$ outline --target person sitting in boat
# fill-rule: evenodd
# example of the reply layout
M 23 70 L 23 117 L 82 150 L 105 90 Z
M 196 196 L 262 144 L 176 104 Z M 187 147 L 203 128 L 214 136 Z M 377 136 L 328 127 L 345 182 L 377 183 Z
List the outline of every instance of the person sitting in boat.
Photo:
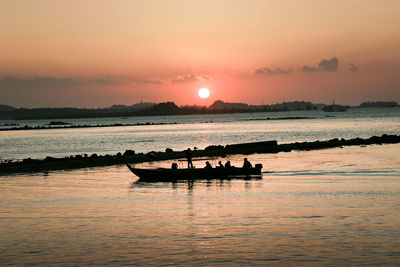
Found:
M 208 169 L 212 169 L 212 166 L 209 161 L 206 161 L 206 166 L 203 168 Z
M 194 168 L 192 161 L 192 152 L 190 148 L 189 148 L 185 151 L 185 155 L 188 163 L 188 168 Z
M 244 158 L 243 168 L 242 166 L 243 169 L 248 169 L 253 168 L 251 163 L 249 162 L 247 158 Z
M 224 165 L 225 169 L 227 169 L 233 167 L 231 166 L 231 162 L 229 160 L 225 163 L 225 167 Z
M 218 163 L 218 167 L 217 168 L 223 169 L 224 167 L 224 166 L 220 160 Z
M 178 169 L 178 164 L 174 162 L 173 164 L 172 162 L 171 168 L 174 170 Z

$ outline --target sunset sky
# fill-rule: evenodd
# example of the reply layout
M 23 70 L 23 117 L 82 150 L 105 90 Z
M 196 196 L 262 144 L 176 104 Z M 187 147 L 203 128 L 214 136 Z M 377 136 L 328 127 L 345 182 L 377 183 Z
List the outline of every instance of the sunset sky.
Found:
M 1 0 L 0 21 L 0 103 L 21 107 L 105 107 L 114 104 L 130 105 L 140 101 L 153 102 L 173 101 L 179 105 L 208 105 L 219 99 L 229 102 L 243 102 L 251 104 L 272 104 L 276 102 L 302 100 L 317 103 L 335 103 L 355 105 L 365 101 L 400 101 L 400 1 L 396 0 L 292 1 L 221 0 L 183 1 L 164 0 L 156 1 L 107 1 Z M 211 95 L 206 99 L 198 98 L 197 91 L 203 87 L 209 88 Z

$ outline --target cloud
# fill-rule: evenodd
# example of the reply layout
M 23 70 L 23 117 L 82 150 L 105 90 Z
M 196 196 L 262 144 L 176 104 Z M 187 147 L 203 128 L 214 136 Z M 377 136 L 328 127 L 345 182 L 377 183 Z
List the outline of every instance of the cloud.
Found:
M 273 69 L 267 68 L 261 68 L 256 70 L 255 70 L 254 74 L 257 75 L 265 75 L 284 74 L 290 74 L 292 71 L 292 69 L 284 70 L 280 68 Z
M 333 58 L 329 60 L 325 59 L 321 60 L 318 66 L 319 68 L 319 70 L 323 71 L 332 72 L 336 72 L 338 68 L 339 61 L 337 57 L 333 57 Z
M 300 69 L 304 72 L 316 72 L 321 71 L 332 72 L 336 72 L 338 68 L 339 61 L 337 57 L 334 57 L 330 59 L 325 59 L 321 60 L 318 66 L 319 67 L 317 67 L 305 65 Z
M 0 81 L 0 89 L 12 89 L 16 90 L 33 89 L 53 89 L 68 88 L 80 86 L 84 84 L 80 81 L 70 78 L 66 78 L 46 77 L 37 76 L 33 78 L 4 77 Z
M 198 80 L 196 76 L 192 74 L 187 74 L 189 75 L 181 75 L 171 80 L 171 81 L 173 84 L 182 83 L 188 83 L 197 82 Z
M 98 78 L 86 81 L 87 82 L 82 82 L 82 84 L 93 85 L 120 85 L 124 83 L 122 82 L 112 78 L 106 77 L 100 77 L 102 78 Z
M 26 78 L 12 77 L 11 76 L 0 79 L 0 89 L 19 90 L 28 90 L 43 89 L 52 90 L 70 88 L 85 86 L 117 86 L 128 83 L 132 82 L 145 84 L 149 84 L 160 85 L 164 84 L 162 80 L 156 79 L 144 79 L 135 77 L 121 76 L 113 76 L 109 77 L 107 76 L 90 79 L 57 78 L 57 77 L 42 76 L 38 76 L 31 78 Z
M 304 72 L 317 72 L 318 70 L 318 68 L 311 66 L 304 65 L 301 70 Z
M 350 65 L 348 69 L 350 72 L 356 72 L 358 69 L 359 68 L 355 65 L 351 63 L 350 64 Z
M 171 83 L 175 84 L 186 83 L 191 83 L 199 81 L 208 80 L 212 79 L 212 76 L 208 75 L 197 75 L 190 73 L 192 74 L 188 74 L 180 75 L 176 77 L 171 80 Z
M 165 83 L 161 80 L 157 79 L 149 79 L 141 77 L 135 76 L 105 76 L 103 77 L 98 78 L 90 80 L 89 80 L 85 83 L 88 85 L 120 85 L 135 82 L 133 83 L 149 84 L 160 85 Z
M 131 81 L 138 83 L 146 84 L 161 85 L 165 83 L 161 80 L 157 80 L 159 79 L 156 80 L 146 79 L 134 79 Z

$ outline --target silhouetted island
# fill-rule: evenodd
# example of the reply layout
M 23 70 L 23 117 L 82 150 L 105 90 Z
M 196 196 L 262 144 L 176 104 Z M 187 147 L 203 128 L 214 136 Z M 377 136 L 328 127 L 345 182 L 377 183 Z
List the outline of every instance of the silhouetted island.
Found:
M 94 109 L 80 108 L 16 108 L 6 105 L 0 105 L 0 119 L 13 120 L 46 119 L 61 119 L 84 118 L 115 117 L 153 116 L 182 115 L 207 114 L 241 113 L 262 112 L 297 111 L 302 110 L 321 110 L 330 105 L 320 104 L 315 104 L 311 102 L 301 101 L 284 102 L 275 104 L 265 105 L 251 105 L 243 103 L 228 103 L 217 99 L 211 106 L 200 106 L 192 105 L 178 106 L 173 102 L 154 103 L 146 102 L 141 102 L 130 106 L 120 105 L 112 105 L 111 107 Z M 398 107 L 397 102 L 364 102 L 359 107 Z
M 358 107 L 367 108 L 375 107 L 382 108 L 392 107 L 396 107 L 400 106 L 396 103 L 398 102 L 390 101 L 376 101 L 372 102 L 364 102 Z
M 174 102 L 152 103 L 140 103 L 130 106 L 120 105 L 116 105 L 106 108 L 89 109 L 79 108 L 34 108 L 30 109 L 24 108 L 15 108 L 3 105 L 3 109 L 0 108 L 0 119 L 18 120 L 41 119 L 59 119 L 82 118 L 115 117 L 150 116 L 181 115 L 206 114 L 238 113 L 259 112 L 294 111 L 295 110 L 313 110 L 322 108 L 323 104 L 314 104 L 310 102 L 300 101 L 278 103 L 271 105 L 250 105 L 242 103 L 226 103 L 220 100 L 216 100 L 211 106 L 177 106 Z

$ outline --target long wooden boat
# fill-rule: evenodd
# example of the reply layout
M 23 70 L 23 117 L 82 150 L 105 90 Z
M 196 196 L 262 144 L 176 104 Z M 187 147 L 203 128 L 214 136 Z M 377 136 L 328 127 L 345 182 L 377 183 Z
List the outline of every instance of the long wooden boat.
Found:
M 151 169 L 134 168 L 128 164 L 126 164 L 132 173 L 139 177 L 139 181 L 147 181 L 151 182 L 160 181 L 172 181 L 183 180 L 206 179 L 219 179 L 242 178 L 252 178 L 261 177 L 262 164 L 256 164 L 254 168 L 247 168 L 249 169 L 233 167 L 229 168 L 212 168 L 208 169 L 204 168 L 180 169 L 169 169 L 165 168 Z

